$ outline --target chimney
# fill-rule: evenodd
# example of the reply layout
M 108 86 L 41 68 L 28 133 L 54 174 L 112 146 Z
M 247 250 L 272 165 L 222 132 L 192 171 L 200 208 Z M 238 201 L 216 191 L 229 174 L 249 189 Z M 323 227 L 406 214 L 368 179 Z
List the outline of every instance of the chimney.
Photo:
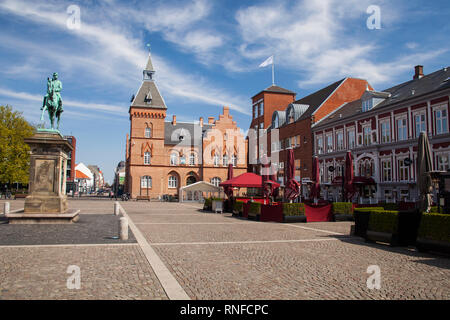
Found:
M 416 66 L 415 67 L 415 74 L 413 78 L 413 80 L 419 79 L 423 77 L 424 76 L 423 71 L 423 67 L 422 65 L 418 65 Z
M 203 117 L 201 117 L 199 118 L 200 126 L 201 127 L 203 127 Z
M 208 117 L 208 124 L 213 124 L 215 119 L 214 117 Z
M 224 106 L 223 109 L 223 114 L 225 115 L 229 115 L 229 107 L 228 106 Z
M 173 115 L 172 125 L 174 125 L 175 127 L 176 123 L 176 115 Z

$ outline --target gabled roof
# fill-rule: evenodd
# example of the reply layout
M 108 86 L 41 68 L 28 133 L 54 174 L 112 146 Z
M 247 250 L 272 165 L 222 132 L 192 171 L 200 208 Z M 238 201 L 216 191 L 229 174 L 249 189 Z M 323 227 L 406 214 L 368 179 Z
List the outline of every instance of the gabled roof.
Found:
M 89 177 L 82 172 L 78 170 L 76 170 L 76 173 L 75 178 L 78 179 L 90 179 Z
M 151 80 L 144 80 L 141 85 L 136 95 L 132 102 L 131 107 L 158 108 L 167 109 L 166 105 L 159 91 L 155 82 Z M 146 101 L 146 97 L 147 97 L 150 92 L 151 97 L 151 101 Z
M 433 92 L 450 88 L 450 80 L 446 80 L 450 77 L 450 68 L 444 68 L 418 79 L 408 81 L 387 89 L 383 90 L 383 92 L 387 92 L 391 94 L 390 96 L 367 112 L 371 112 L 373 110 L 379 110 L 385 107 L 420 96 L 421 95 L 428 94 Z M 331 122 L 346 118 L 362 113 L 362 100 L 359 99 L 346 104 L 316 124 L 318 127 L 324 125 L 328 124 Z
M 309 95 L 294 102 L 294 104 L 298 104 L 309 105 L 309 108 L 301 115 L 300 119 L 305 119 L 310 117 L 329 97 L 346 79 L 346 77 L 324 88 Z

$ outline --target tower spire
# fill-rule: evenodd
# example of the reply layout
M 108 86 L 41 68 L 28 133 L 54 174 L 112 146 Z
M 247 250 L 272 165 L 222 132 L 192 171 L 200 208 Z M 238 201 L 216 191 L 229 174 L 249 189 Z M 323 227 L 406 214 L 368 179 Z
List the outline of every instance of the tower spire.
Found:
M 149 49 L 149 50 L 147 62 L 145 69 L 143 71 L 143 80 L 154 80 L 154 76 L 155 72 L 152 62 L 149 43 L 147 45 Z

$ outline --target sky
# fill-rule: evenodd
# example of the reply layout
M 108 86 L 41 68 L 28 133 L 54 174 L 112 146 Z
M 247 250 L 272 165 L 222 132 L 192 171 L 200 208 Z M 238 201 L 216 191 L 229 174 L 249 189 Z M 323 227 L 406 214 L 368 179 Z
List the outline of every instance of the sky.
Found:
M 344 0 L 288 1 L 281 0 L 259 1 L 230 0 L 156 1 L 104 1 L 0 0 L 0 105 L 10 105 L 33 124 L 38 124 L 43 96 L 46 92 L 46 78 L 57 72 L 63 85 L 62 96 L 64 107 L 60 128 L 63 135 L 74 135 L 77 140 L 76 161 L 99 166 L 108 182 L 112 183 L 115 166 L 125 158 L 126 135 L 130 128 L 128 110 L 131 97 L 139 88 L 150 46 L 158 86 L 167 104 L 167 121 L 176 113 L 178 121 L 198 121 L 199 117 L 219 116 L 224 106 L 229 106 L 231 114 L 245 133 L 251 121 L 251 97 L 272 84 L 271 67 L 258 68 L 262 62 L 274 54 L 275 84 L 296 92 L 298 99 L 345 77 L 365 78 L 378 91 L 412 79 L 414 65 L 422 64 L 426 74 L 450 65 L 450 1 L 410 1 Z

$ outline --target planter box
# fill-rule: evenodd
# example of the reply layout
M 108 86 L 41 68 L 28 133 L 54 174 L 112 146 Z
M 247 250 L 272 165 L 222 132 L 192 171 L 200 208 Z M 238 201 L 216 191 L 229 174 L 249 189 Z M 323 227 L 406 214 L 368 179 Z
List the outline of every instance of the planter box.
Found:
M 247 218 L 248 218 L 249 209 L 250 207 L 250 203 L 244 203 L 243 206 L 243 210 L 242 217 Z
M 392 246 L 396 246 L 399 245 L 399 239 L 398 234 L 394 234 L 390 233 L 382 232 L 367 230 L 365 238 L 366 242 L 373 242 L 378 241 L 388 243 Z
M 283 222 L 283 208 L 282 204 L 277 204 L 279 205 L 261 205 L 261 210 L 260 221 L 266 221 Z
M 368 227 L 370 215 L 368 212 L 355 212 L 354 215 L 355 224 L 354 233 L 355 236 L 359 236 L 365 238 Z
M 448 242 L 433 240 L 428 239 L 424 238 L 417 238 L 416 242 L 416 246 L 418 250 L 418 251 L 423 252 L 432 251 L 450 254 L 450 243 Z
M 354 217 L 353 214 L 334 214 L 334 220 L 337 221 L 354 221 Z
M 304 215 L 298 215 L 294 216 L 284 216 L 283 222 L 287 223 L 302 222 L 306 222 L 306 216 Z

